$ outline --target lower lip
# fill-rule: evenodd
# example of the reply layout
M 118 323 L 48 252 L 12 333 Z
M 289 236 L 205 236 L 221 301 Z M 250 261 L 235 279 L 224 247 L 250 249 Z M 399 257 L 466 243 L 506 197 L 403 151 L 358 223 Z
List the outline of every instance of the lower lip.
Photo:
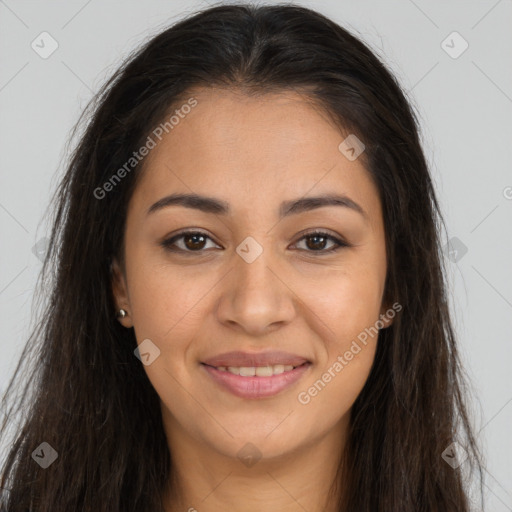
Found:
M 201 365 L 216 382 L 236 396 L 243 398 L 252 399 L 264 398 L 273 396 L 290 387 L 298 381 L 310 367 L 311 363 L 306 363 L 290 371 L 268 377 L 244 377 L 233 374 L 228 371 L 221 371 L 214 367 L 206 365 L 203 362 Z

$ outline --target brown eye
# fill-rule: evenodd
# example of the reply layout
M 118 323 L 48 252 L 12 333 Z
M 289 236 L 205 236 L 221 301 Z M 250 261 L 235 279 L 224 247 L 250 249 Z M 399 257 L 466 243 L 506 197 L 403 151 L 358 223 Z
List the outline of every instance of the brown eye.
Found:
M 304 238 L 307 240 L 306 244 L 309 249 L 316 250 L 321 250 L 325 249 L 325 246 L 328 240 L 328 238 L 320 235 L 308 235 L 308 236 Z
M 187 248 L 191 250 L 196 250 L 204 248 L 205 241 L 206 237 L 204 235 L 200 234 L 189 234 L 184 236 L 183 237 L 184 243 Z
M 298 242 L 306 241 L 307 252 L 318 252 L 323 254 L 332 252 L 337 250 L 342 247 L 348 247 L 349 245 L 341 240 L 327 233 L 321 232 L 311 232 L 303 236 Z M 331 241 L 334 245 L 326 249 L 326 245 Z
M 187 231 L 176 235 L 169 239 L 162 242 L 161 245 L 167 250 L 174 252 L 190 253 L 195 252 L 202 252 L 205 248 L 207 241 L 212 239 L 209 236 L 201 232 L 191 231 Z

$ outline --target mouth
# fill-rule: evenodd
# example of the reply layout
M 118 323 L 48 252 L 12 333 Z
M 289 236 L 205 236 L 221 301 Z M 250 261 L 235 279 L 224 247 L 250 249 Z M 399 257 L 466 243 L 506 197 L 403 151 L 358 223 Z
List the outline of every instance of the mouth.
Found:
M 215 366 L 201 362 L 201 367 L 205 370 L 208 376 L 223 389 L 238 397 L 248 399 L 259 399 L 274 396 L 297 383 L 309 369 L 311 364 L 308 360 L 300 364 L 267 364 L 263 366 Z

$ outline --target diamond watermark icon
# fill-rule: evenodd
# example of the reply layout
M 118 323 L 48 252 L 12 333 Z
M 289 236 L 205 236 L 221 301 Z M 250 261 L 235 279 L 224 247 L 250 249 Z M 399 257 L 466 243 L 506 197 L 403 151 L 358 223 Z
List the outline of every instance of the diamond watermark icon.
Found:
M 32 48 L 41 58 L 46 59 L 48 58 L 58 49 L 59 45 L 57 41 L 47 32 L 43 31 L 32 41 L 31 46 Z
M 56 450 L 47 442 L 43 442 L 32 452 L 31 456 L 33 459 L 41 468 L 46 469 L 58 458 L 58 454 Z
M 446 448 L 443 452 L 441 456 L 454 470 L 463 464 L 463 463 L 468 457 L 467 451 L 457 442 L 455 441 Z
M 469 47 L 469 43 L 465 40 L 461 34 L 456 31 L 452 31 L 441 43 L 441 47 L 452 59 L 456 59 L 460 57 L 467 49 Z
M 32 248 L 32 253 L 42 262 L 44 262 L 44 259 L 46 255 L 49 245 L 49 239 L 45 237 L 42 237 Z
M 247 263 L 252 263 L 262 254 L 263 250 L 262 246 L 253 238 L 249 236 L 247 237 L 237 246 L 236 251 Z
M 238 451 L 237 456 L 242 463 L 248 467 L 254 466 L 262 457 L 260 450 L 252 443 L 247 443 Z
M 151 365 L 160 355 L 160 350 L 157 345 L 153 343 L 150 339 L 144 339 L 138 346 L 134 351 L 135 356 L 146 366 Z
M 445 253 L 448 257 L 448 259 L 454 263 L 458 263 L 465 255 L 468 251 L 467 247 L 460 239 L 456 237 L 452 237 L 445 246 L 444 249 Z
M 365 145 L 355 134 L 351 134 L 341 142 L 338 147 L 339 151 L 350 161 L 356 160 L 365 150 Z

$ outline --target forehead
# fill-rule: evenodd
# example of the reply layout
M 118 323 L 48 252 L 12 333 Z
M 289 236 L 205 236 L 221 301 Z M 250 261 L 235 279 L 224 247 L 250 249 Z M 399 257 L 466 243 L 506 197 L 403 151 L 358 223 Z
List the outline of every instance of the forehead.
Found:
M 256 167 L 256 163 L 252 166 L 251 162 L 270 160 L 281 163 L 284 159 L 290 162 L 299 161 L 305 156 L 317 161 L 322 152 L 330 145 L 335 144 L 341 135 L 339 131 L 328 118 L 327 114 L 306 95 L 291 91 L 248 95 L 239 90 L 207 88 L 191 92 L 198 105 L 171 131 L 176 137 L 169 136 L 166 140 L 175 151 L 178 147 L 190 157 L 208 158 L 210 154 L 215 155 L 216 160 L 244 162 L 246 167 Z M 201 149 L 193 153 L 193 149 Z
M 240 91 L 228 89 L 198 88 L 191 91 L 181 105 L 178 101 L 164 121 L 174 114 L 173 129 L 164 130 L 160 140 L 153 135 L 156 145 L 144 162 L 144 173 L 135 192 L 136 200 L 141 203 L 153 202 L 166 193 L 179 192 L 212 195 L 240 203 L 278 201 L 299 196 L 336 192 L 351 195 L 359 204 L 376 201 L 377 192 L 360 158 L 350 162 L 339 150 L 339 145 L 346 137 L 323 110 L 308 97 L 294 91 L 249 95 Z M 196 103 L 192 109 L 179 107 L 188 103 L 191 97 Z

